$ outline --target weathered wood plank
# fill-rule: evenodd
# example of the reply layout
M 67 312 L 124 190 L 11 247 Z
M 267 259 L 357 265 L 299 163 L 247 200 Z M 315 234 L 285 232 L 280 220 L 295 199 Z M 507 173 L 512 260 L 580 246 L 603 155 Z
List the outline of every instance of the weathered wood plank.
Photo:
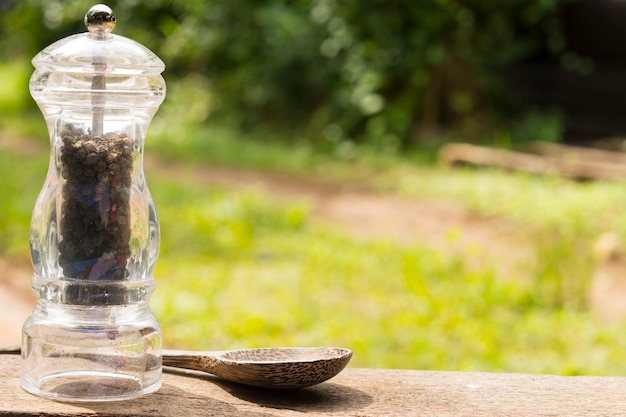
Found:
M 112 403 L 63 403 L 42 399 L 23 392 L 19 385 L 19 357 L 14 355 L 0 355 L 0 415 L 37 416 L 43 415 L 60 416 L 239 416 L 243 417 L 321 415 L 346 416 L 600 416 L 626 416 L 626 378 L 610 377 L 570 377 L 539 375 L 445 372 L 348 368 L 328 382 L 298 391 L 271 391 L 246 387 L 219 381 L 211 377 L 190 371 L 165 373 L 163 387 L 158 393 L 136 400 Z
M 620 180 L 626 179 L 626 159 L 623 153 L 553 144 L 543 144 L 537 143 L 527 146 L 526 152 L 480 146 L 462 143 L 451 143 L 441 147 L 440 158 L 443 163 L 450 166 L 463 165 L 471 165 L 481 167 L 496 167 L 514 171 L 520 171 L 543 175 L 558 175 L 570 178 L 577 179 Z

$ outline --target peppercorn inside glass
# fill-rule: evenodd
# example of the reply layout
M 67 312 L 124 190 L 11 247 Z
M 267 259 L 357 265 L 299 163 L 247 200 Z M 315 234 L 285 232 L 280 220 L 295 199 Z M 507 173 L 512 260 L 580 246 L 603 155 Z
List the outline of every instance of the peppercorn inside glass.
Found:
M 127 259 L 131 256 L 130 243 L 131 234 L 130 223 L 130 195 L 132 178 L 134 141 L 125 134 L 108 133 L 102 137 L 94 137 L 69 124 L 61 133 L 61 175 L 64 180 L 60 227 L 63 231 L 63 239 L 59 244 L 59 263 L 65 277 L 95 281 L 122 280 L 128 278 Z M 91 303 L 98 294 L 78 294 L 71 294 L 77 303 Z

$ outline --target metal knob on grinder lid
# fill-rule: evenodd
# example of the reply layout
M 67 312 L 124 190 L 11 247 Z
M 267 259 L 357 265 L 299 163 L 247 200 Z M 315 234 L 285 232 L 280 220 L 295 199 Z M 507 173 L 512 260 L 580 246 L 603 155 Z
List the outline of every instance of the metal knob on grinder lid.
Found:
M 111 8 L 103 4 L 97 4 L 89 9 L 84 18 L 85 25 L 90 33 L 96 38 L 101 39 L 105 39 L 110 32 L 115 28 L 116 20 L 116 16 Z

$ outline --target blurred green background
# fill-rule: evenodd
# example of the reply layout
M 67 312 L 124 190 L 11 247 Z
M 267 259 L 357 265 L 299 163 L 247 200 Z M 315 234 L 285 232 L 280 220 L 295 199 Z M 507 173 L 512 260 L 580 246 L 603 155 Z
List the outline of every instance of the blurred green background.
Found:
M 155 168 L 147 174 L 161 220 L 162 240 L 157 275 L 158 288 L 150 303 L 164 329 L 165 344 L 170 347 L 208 349 L 278 345 L 341 345 L 355 350 L 352 366 L 433 369 L 623 375 L 626 371 L 624 319 L 601 320 L 593 313 L 588 296 L 600 268 L 622 259 L 619 246 L 607 255 L 592 250 L 604 235 L 626 237 L 626 192 L 622 182 L 574 182 L 553 176 L 541 177 L 490 170 L 450 170 L 435 163 L 438 147 L 452 140 L 510 147 L 528 140 L 567 141 L 568 112 L 555 101 L 533 102 L 519 85 L 519 73 L 538 59 L 578 77 L 593 76 L 598 63 L 568 47 L 563 10 L 569 2 L 551 0 L 467 1 L 248 0 L 230 1 L 125 0 L 107 2 L 117 13 L 116 32 L 146 45 L 166 62 L 167 98 L 151 126 L 145 150 L 178 168 L 179 175 Z M 0 256 L 28 260 L 28 225 L 34 201 L 45 177 L 48 155 L 46 125 L 28 93 L 31 57 L 57 39 L 85 30 L 81 19 L 93 2 L 28 0 L 0 2 L 0 136 L 12 138 L 11 145 L 0 149 Z M 475 217 L 505 226 L 509 253 L 500 263 L 488 261 L 499 242 L 460 243 L 469 232 L 450 223 L 445 242 L 434 245 L 426 234 L 401 243 L 391 238 L 358 239 L 318 219 L 305 200 L 291 201 L 248 189 L 208 184 L 197 176 L 203 166 L 218 166 L 335 184 L 403 198 L 459 204 Z M 21 142 L 39 142 L 41 148 L 19 150 Z
M 117 34 L 127 36 L 149 47 L 166 62 L 171 94 L 168 101 L 176 117 L 200 124 L 213 119 L 240 129 L 269 130 L 288 142 L 306 141 L 323 150 L 336 151 L 348 142 L 367 145 L 380 150 L 406 149 L 419 142 L 459 134 L 469 140 L 485 139 L 497 130 L 512 130 L 516 140 L 530 129 L 547 131 L 546 140 L 559 140 L 558 114 L 533 111 L 512 93 L 507 72 L 516 64 L 542 53 L 557 63 L 565 56 L 572 70 L 585 70 L 584 60 L 567 50 L 560 15 L 561 0 L 511 0 L 504 2 L 477 1 L 465 2 L 437 0 L 413 1 L 375 1 L 291 0 L 190 1 L 164 0 L 135 1 L 109 1 L 118 16 Z M 0 48 L 4 62 L 13 66 L 4 71 L 25 71 L 26 61 L 49 43 L 85 29 L 81 17 L 92 2 L 80 0 L 27 0 L 3 2 L 0 24 Z M 2 94 L 11 109 L 33 108 L 24 87 L 11 94 Z M 191 106 L 182 111 L 182 103 L 192 95 Z M 24 80 L 17 78 L 11 85 Z

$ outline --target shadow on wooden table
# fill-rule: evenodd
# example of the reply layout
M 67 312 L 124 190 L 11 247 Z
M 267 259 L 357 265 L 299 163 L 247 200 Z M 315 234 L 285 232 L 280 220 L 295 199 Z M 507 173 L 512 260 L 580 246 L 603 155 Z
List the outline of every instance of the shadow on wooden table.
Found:
M 289 390 L 276 390 L 253 387 L 225 381 L 213 376 L 192 371 L 164 368 L 169 374 L 175 374 L 208 382 L 217 386 L 227 393 L 241 400 L 265 407 L 276 409 L 287 409 L 302 412 L 323 412 L 327 413 L 342 412 L 364 408 L 371 404 L 373 400 L 369 394 L 359 390 L 329 381 L 308 388 Z M 204 383 L 198 380 L 198 384 Z M 165 386 L 162 390 L 169 388 Z

